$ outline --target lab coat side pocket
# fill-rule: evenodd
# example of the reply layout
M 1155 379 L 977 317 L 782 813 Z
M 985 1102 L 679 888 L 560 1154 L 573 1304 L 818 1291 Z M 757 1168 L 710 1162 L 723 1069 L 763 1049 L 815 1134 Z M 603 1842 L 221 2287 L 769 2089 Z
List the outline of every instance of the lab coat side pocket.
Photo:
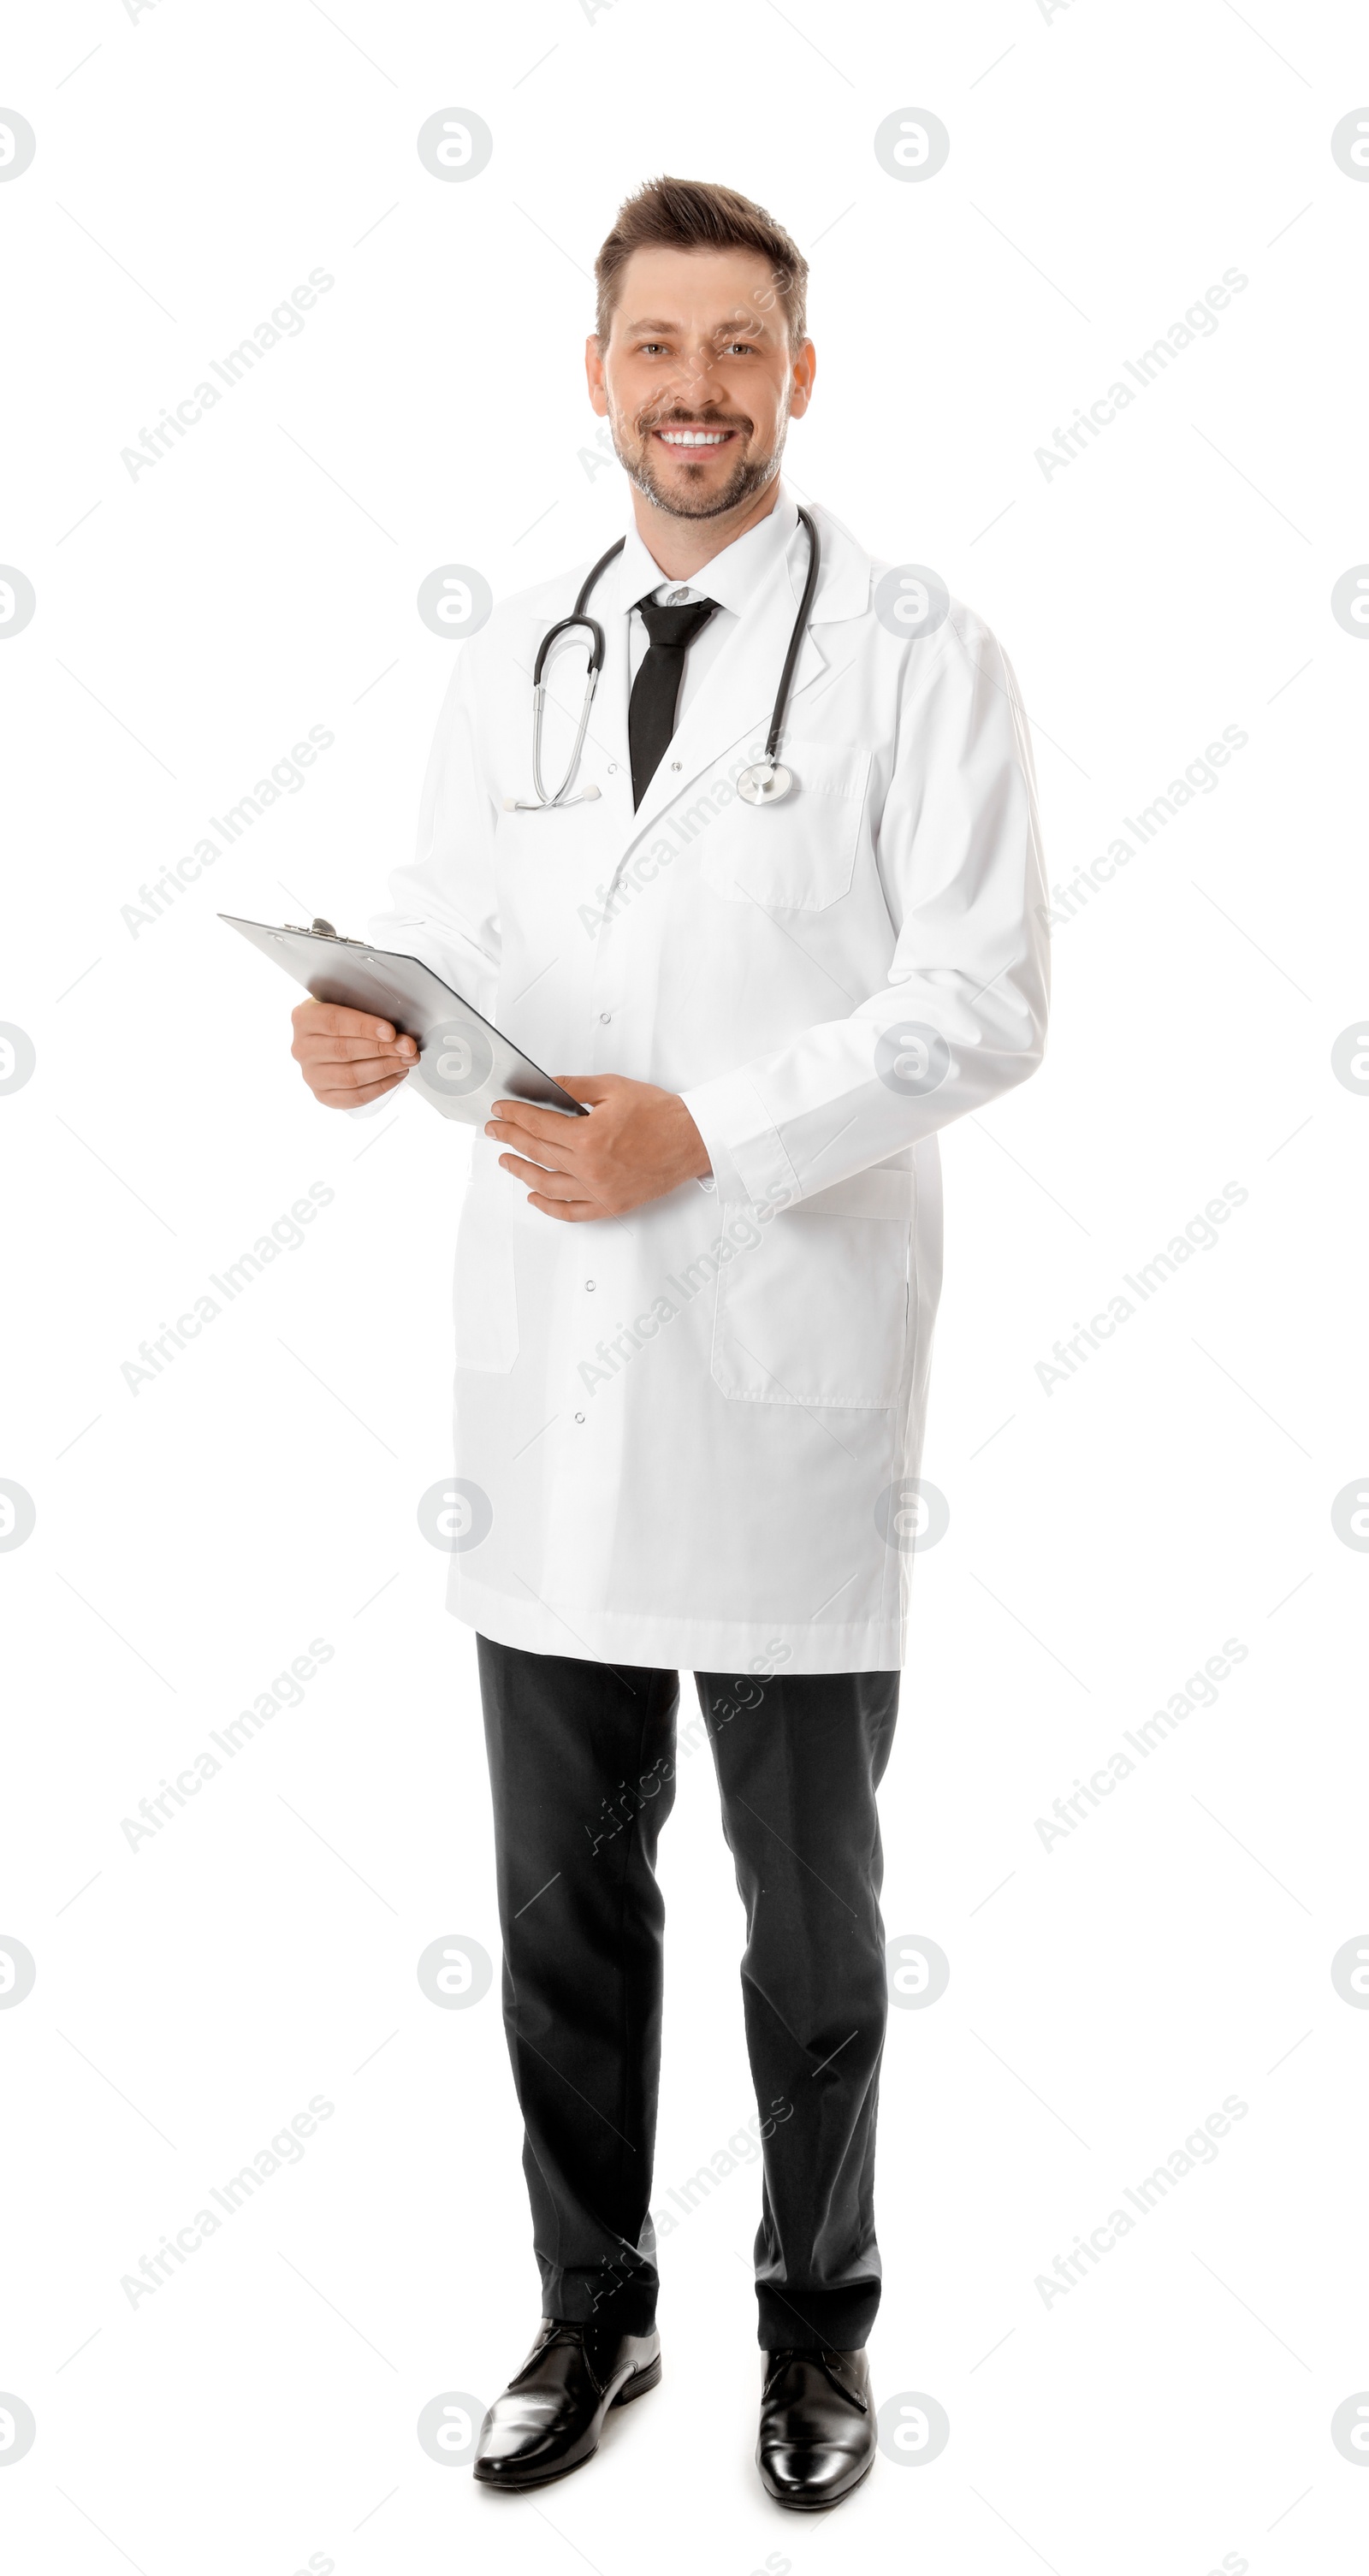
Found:
M 821 1199 L 777 1212 L 753 1246 L 741 1249 L 718 1271 L 711 1372 L 722 1393 L 734 1400 L 838 1409 L 883 1410 L 897 1405 L 911 1364 L 913 1338 L 909 1306 L 912 1223 L 910 1176 L 878 1173 L 821 1194 Z
M 501 1190 L 476 1178 L 469 1186 L 457 1227 L 454 1292 L 455 1358 L 457 1370 L 508 1372 L 517 1360 L 519 1344 L 512 1219 L 512 1188 L 501 1174 Z

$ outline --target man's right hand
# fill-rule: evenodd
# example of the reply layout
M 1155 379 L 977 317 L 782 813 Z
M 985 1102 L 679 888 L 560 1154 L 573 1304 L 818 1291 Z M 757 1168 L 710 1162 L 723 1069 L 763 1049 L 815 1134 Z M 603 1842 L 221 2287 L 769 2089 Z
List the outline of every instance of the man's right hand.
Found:
M 346 1111 L 377 1099 L 402 1080 L 419 1055 L 414 1038 L 398 1034 L 391 1023 L 355 1009 L 318 1002 L 310 998 L 292 1012 L 294 1036 L 291 1052 L 316 1098 L 325 1106 Z

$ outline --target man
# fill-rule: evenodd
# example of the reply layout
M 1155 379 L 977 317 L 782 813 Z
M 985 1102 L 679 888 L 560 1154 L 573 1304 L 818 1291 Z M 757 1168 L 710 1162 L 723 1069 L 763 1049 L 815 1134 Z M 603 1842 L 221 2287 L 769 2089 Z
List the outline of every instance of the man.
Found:
M 457 1242 L 457 1538 L 449 1605 L 475 1628 L 493 1796 L 507 2032 L 521 2111 L 544 2317 L 531 2353 L 483 2424 L 475 2476 L 517 2490 L 560 2476 L 593 2453 L 605 2415 L 660 2379 L 651 2176 L 660 2041 L 662 1908 L 652 1862 L 671 1799 L 679 1667 L 694 1671 L 746 1916 L 742 1990 L 765 2165 L 755 2272 L 763 2364 L 759 2470 L 771 2496 L 798 2510 L 835 2504 L 872 2466 L 877 2432 L 865 2346 L 881 2293 L 871 2187 L 886 1999 L 876 1794 L 894 1729 L 941 1232 L 937 1130 L 1034 1070 L 1045 1019 L 1044 902 L 1027 731 L 1011 668 L 980 619 L 907 566 L 887 571 L 817 505 L 818 586 L 799 630 L 810 537 L 779 477 L 788 422 L 808 410 L 815 374 L 802 255 L 764 211 L 727 188 L 662 179 L 626 202 L 600 254 L 587 383 L 632 487 L 629 531 L 586 603 L 604 638 L 598 692 L 573 780 L 588 634 L 573 627 L 552 646 L 536 788 L 530 685 L 540 640 L 572 611 L 587 565 L 510 600 L 463 650 L 443 708 L 425 792 L 419 850 L 368 937 L 425 959 L 590 1109 L 581 1120 L 503 1100 L 478 1138 Z M 318 1098 L 338 1108 L 372 1101 L 405 1077 L 414 1041 L 361 1013 L 304 1003 L 292 1049 Z M 798 636 L 777 756 L 792 785 L 777 797 L 765 742 L 787 650 Z

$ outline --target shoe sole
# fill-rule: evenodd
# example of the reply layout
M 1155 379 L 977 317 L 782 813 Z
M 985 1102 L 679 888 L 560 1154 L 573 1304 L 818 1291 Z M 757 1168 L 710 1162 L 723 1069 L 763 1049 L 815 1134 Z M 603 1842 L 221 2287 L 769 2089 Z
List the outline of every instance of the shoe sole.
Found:
M 643 2370 L 635 2373 L 624 2385 L 611 2402 L 609 2410 L 626 2403 L 649 2391 L 660 2383 L 662 2375 L 662 2357 L 659 2353 L 654 2361 Z
M 559 2480 L 581 2468 L 597 2455 L 599 2444 L 597 2440 L 595 2445 L 578 2458 L 537 2475 L 516 2479 L 482 2475 L 478 2467 L 473 2472 L 474 2481 L 485 2484 L 495 2491 L 521 2493 Z M 662 2358 L 659 2354 L 654 2362 L 632 2376 L 610 2402 L 609 2412 L 647 2393 L 659 2384 L 662 2376 Z

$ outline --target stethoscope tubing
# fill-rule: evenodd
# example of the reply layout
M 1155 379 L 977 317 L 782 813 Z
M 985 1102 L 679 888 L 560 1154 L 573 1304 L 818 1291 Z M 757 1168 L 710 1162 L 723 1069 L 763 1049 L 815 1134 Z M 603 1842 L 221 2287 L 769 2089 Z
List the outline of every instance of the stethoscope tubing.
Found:
M 781 674 L 771 725 L 766 744 L 765 759 L 774 765 L 787 711 L 789 693 L 818 580 L 820 565 L 820 547 L 816 526 L 810 514 L 800 504 L 797 514 L 809 537 L 809 561 L 805 585 Z
M 620 536 L 593 565 L 581 585 L 572 613 L 552 626 L 543 637 L 536 656 L 533 675 L 534 700 L 533 779 L 537 806 L 544 809 L 579 800 L 568 795 L 576 774 L 607 646 L 602 624 L 586 613 L 588 602 L 601 575 L 624 548 L 626 540 Z M 585 628 L 591 639 L 584 700 L 575 742 L 565 778 L 554 796 L 547 797 L 541 774 L 541 739 L 545 689 L 543 673 L 548 652 L 562 635 L 576 628 Z M 800 505 L 796 513 L 809 539 L 809 560 L 803 593 L 786 652 L 763 758 L 773 771 L 787 713 L 790 690 L 819 577 L 821 557 L 817 528 L 811 514 Z

